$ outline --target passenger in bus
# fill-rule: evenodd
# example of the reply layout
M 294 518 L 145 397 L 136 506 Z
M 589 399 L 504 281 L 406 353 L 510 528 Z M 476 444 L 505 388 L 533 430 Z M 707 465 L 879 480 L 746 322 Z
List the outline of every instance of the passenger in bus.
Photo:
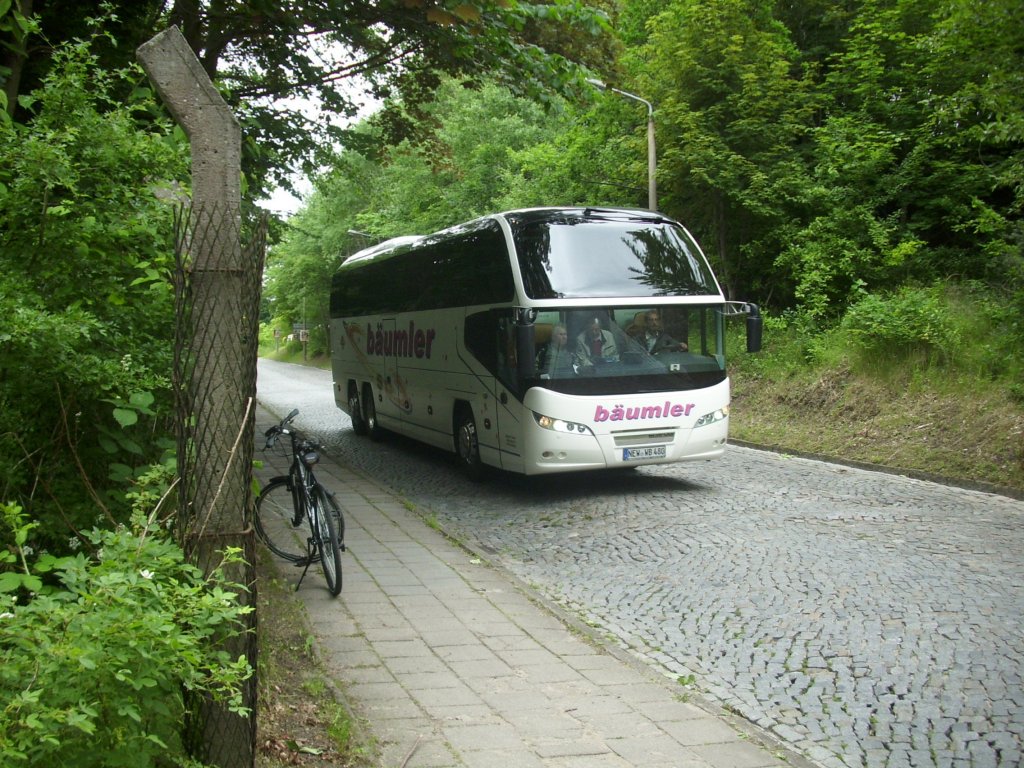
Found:
M 541 378 L 556 378 L 573 372 L 573 356 L 568 345 L 568 332 L 566 326 L 562 324 L 556 324 L 552 327 L 550 340 L 539 347 L 536 358 L 536 369 Z
M 660 314 L 657 310 L 651 309 L 636 318 L 642 322 L 635 322 L 628 331 L 631 337 L 641 345 L 649 354 L 653 355 L 669 351 L 684 352 L 688 350 L 688 346 L 684 343 L 676 340 L 663 331 Z
M 618 349 L 614 338 L 611 333 L 603 328 L 598 317 L 593 317 L 584 330 L 577 338 L 577 343 L 575 357 L 578 365 L 585 368 L 593 368 L 597 364 L 618 361 Z

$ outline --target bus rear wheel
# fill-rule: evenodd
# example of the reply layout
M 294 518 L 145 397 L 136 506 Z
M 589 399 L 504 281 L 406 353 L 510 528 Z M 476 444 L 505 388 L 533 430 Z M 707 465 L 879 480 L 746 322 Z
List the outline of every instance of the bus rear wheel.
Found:
M 348 398 L 348 405 L 353 431 L 356 435 L 364 436 L 368 434 L 368 426 L 363 411 L 363 407 L 359 397 L 356 385 L 354 383 L 350 386 Z
M 458 462 L 460 469 L 467 478 L 475 482 L 480 481 L 484 474 L 484 466 L 480 458 L 478 435 L 471 409 L 467 406 L 463 406 L 459 411 L 456 417 L 455 445 Z
M 366 425 L 366 433 L 372 440 L 377 441 L 381 439 L 382 435 L 382 429 L 379 425 L 375 407 L 375 402 L 371 385 L 365 384 L 363 390 L 363 413 Z

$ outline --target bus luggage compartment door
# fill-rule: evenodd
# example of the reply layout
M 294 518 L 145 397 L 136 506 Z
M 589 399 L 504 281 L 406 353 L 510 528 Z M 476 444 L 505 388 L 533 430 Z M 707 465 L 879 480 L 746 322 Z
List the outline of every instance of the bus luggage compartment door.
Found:
M 390 419 L 403 420 L 409 408 L 409 400 L 405 385 L 398 368 L 398 357 L 392 344 L 385 344 L 382 350 L 383 369 L 382 380 L 376 383 L 375 392 L 378 396 L 378 415 Z M 380 326 L 385 340 L 393 340 L 396 327 L 396 320 L 392 318 L 382 319 Z

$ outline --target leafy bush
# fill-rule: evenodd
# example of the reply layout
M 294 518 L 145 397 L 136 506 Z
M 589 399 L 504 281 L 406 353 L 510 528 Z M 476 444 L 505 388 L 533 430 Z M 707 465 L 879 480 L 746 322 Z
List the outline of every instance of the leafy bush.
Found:
M 918 352 L 923 352 L 928 360 L 936 357 L 943 362 L 959 341 L 959 335 L 949 316 L 948 307 L 939 290 L 905 287 L 890 295 L 868 294 L 851 306 L 842 320 L 841 328 L 847 332 L 852 343 L 868 354 L 888 354 L 902 357 Z
M 66 525 L 87 529 L 95 524 L 97 498 L 112 518 L 125 522 L 128 504 L 110 474 L 111 463 L 134 468 L 158 459 L 165 444 L 151 436 L 170 432 L 166 419 L 172 401 L 169 376 L 173 361 L 174 297 L 171 277 L 174 261 L 172 209 L 160 198 L 187 174 L 187 147 L 167 123 L 149 119 L 158 109 L 149 90 L 138 86 L 145 76 L 136 68 L 114 72 L 102 69 L 90 42 L 75 42 L 55 50 L 51 67 L 39 88 L 18 98 L 27 122 L 0 121 L 0 314 L 5 320 L 0 337 L 0 499 L 19 502 L 33 520 L 44 523 L 37 534 L 53 548 Z M 118 405 L 148 391 L 154 398 L 144 405 L 148 432 L 139 425 L 130 436 L 116 419 Z
M 245 588 L 228 582 L 220 569 L 207 578 L 185 561 L 181 550 L 156 529 L 93 531 L 85 537 L 94 552 L 61 558 L 33 555 L 27 543 L 34 524 L 26 522 L 19 506 L 0 505 L 13 546 L 0 552 L 0 702 L 0 764 L 7 766 L 122 766 L 191 765 L 180 742 L 179 730 L 185 714 L 184 690 L 203 693 L 227 702 L 233 711 L 242 711 L 241 685 L 253 673 L 245 658 L 231 659 L 219 644 L 242 631 L 241 617 L 252 609 L 241 605 L 236 594 Z M 227 552 L 224 565 L 238 562 L 239 552 Z
M 727 327 L 728 336 L 727 349 L 731 367 L 746 374 L 782 379 L 802 373 L 814 365 L 833 362 L 843 359 L 847 353 L 845 346 L 836 345 L 836 331 L 823 326 L 823 322 L 807 314 L 790 310 L 775 314 L 769 310 L 762 310 L 763 324 L 763 349 L 757 353 L 749 354 L 745 352 L 745 326 L 741 323 L 730 323 Z

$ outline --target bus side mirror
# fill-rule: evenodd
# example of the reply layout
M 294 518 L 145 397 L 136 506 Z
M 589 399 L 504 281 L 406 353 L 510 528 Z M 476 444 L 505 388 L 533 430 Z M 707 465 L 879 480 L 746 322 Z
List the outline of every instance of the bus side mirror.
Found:
M 747 352 L 752 353 L 760 351 L 762 344 L 762 339 L 763 321 L 759 311 L 759 307 L 756 304 L 748 303 L 747 308 L 746 328 L 747 340 Z

